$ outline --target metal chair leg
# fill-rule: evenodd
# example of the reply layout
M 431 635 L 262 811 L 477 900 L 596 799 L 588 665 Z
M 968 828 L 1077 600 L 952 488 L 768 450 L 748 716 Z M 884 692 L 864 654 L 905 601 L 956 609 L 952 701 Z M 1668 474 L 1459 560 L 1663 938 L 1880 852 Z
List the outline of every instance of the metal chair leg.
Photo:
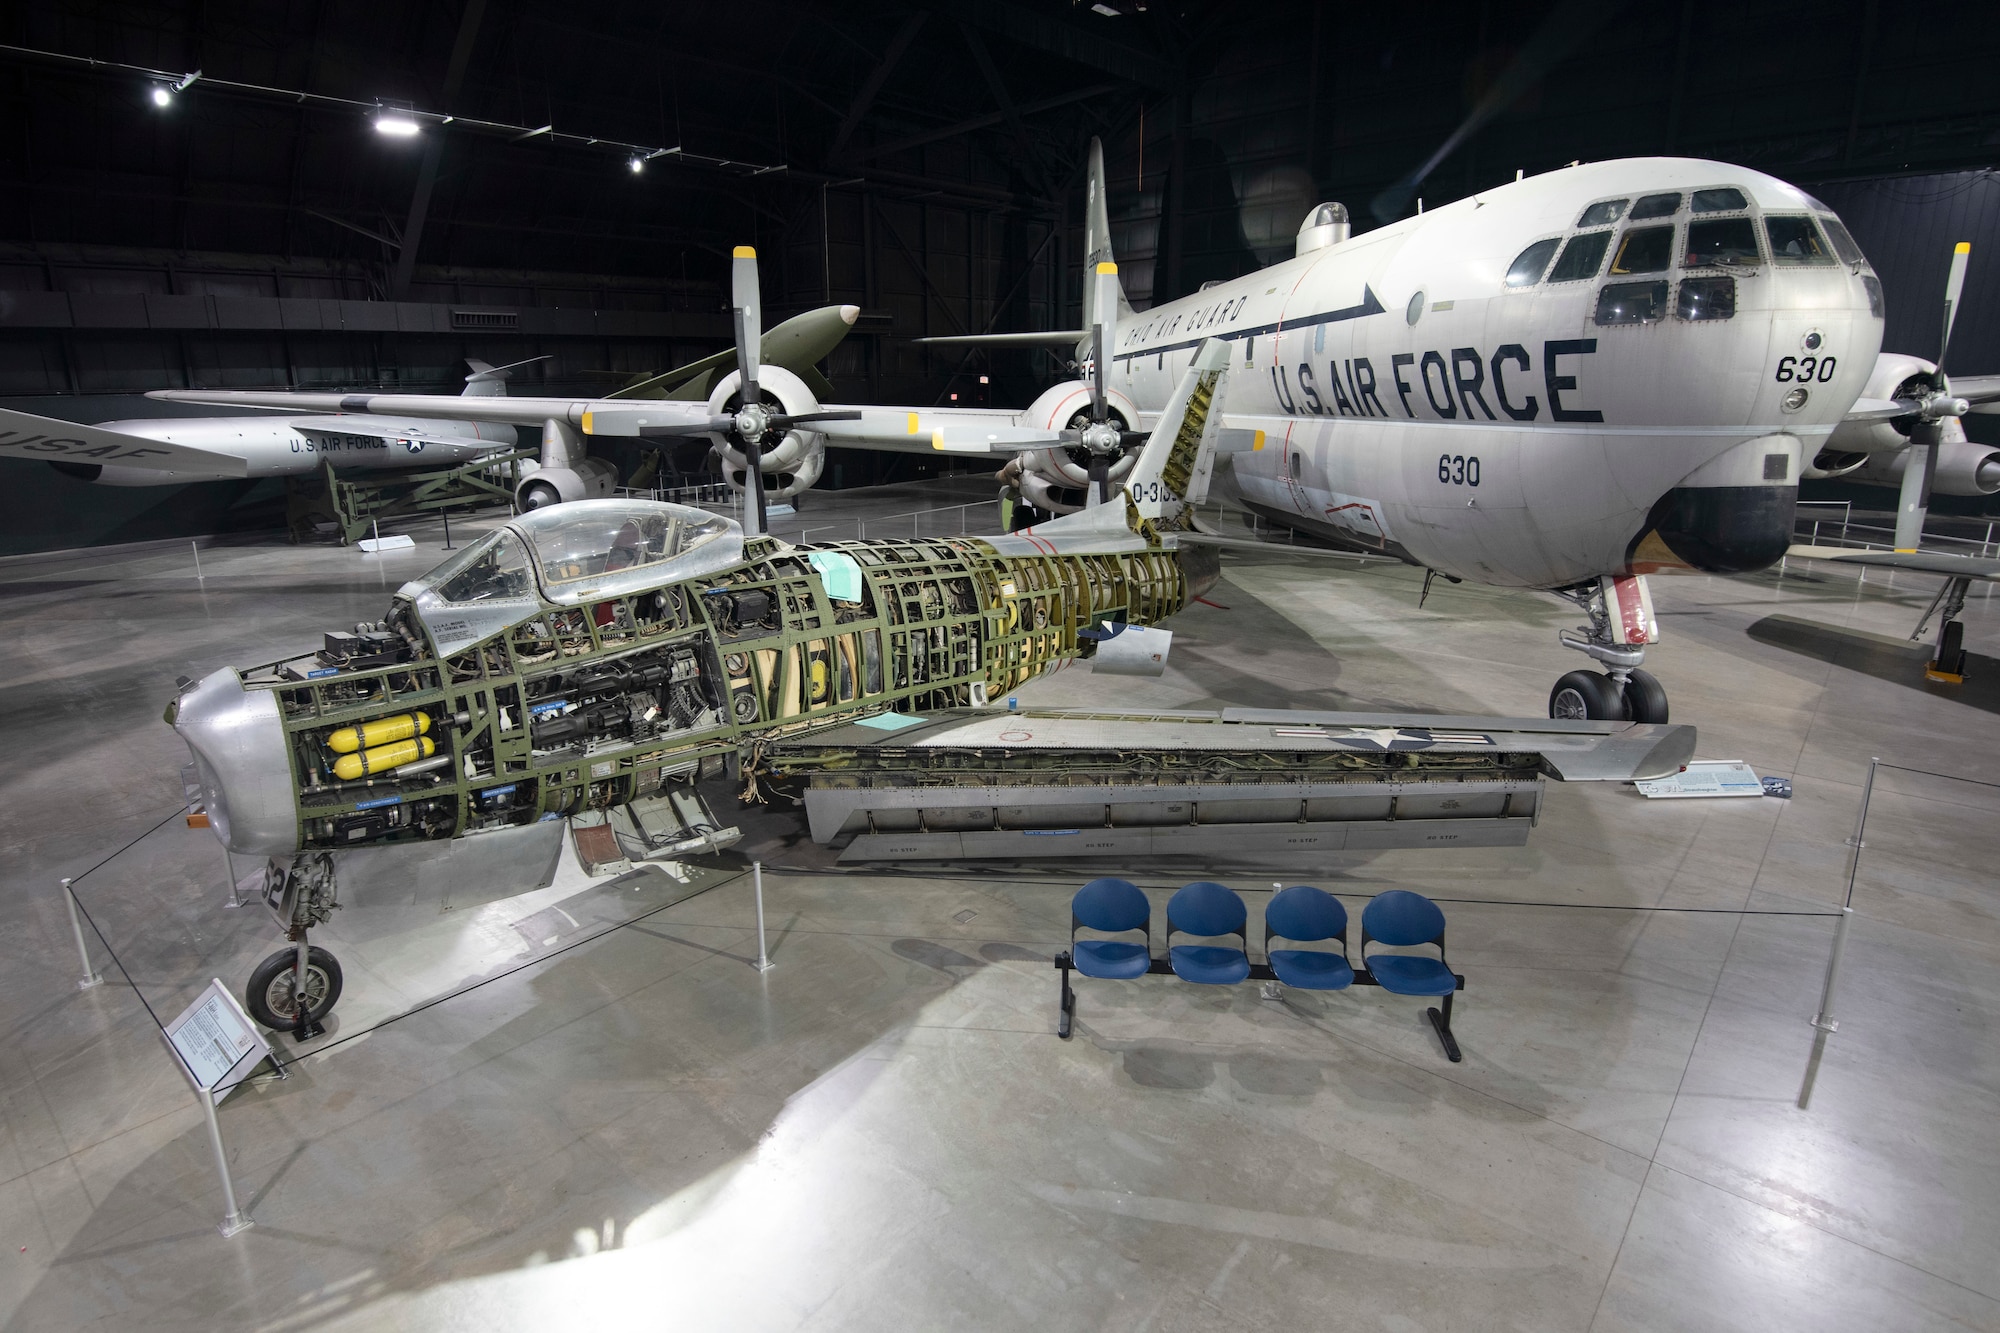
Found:
M 1057 956 L 1056 965 L 1060 974 L 1060 986 L 1059 1015 L 1057 1035 L 1063 1039 L 1069 1039 L 1072 1034 L 1073 1019 L 1075 1007 L 1075 995 L 1070 983 L 1070 956 L 1066 953 Z
M 1462 1062 L 1462 1054 L 1450 1026 L 1451 1010 L 1455 996 L 1455 992 L 1444 996 L 1442 1010 L 1436 1007 L 1429 1008 L 1426 1012 L 1427 1017 L 1439 1036 L 1449 1061 L 1455 1063 Z

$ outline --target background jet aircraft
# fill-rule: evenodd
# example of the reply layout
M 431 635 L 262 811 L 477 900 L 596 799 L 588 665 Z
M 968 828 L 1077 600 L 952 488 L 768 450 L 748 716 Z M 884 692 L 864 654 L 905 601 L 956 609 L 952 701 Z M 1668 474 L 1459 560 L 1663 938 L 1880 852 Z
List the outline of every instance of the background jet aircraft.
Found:
M 344 470 L 400 470 L 447 465 L 518 447 L 514 430 L 477 420 L 394 420 L 350 415 L 240 416 L 221 418 L 138 419 L 82 425 L 0 408 L 0 455 L 45 461 L 59 472 L 95 484 L 126 487 L 178 485 L 198 481 L 302 475 L 317 472 L 324 461 Z M 504 395 L 506 377 L 523 362 L 501 367 L 471 360 L 464 393 L 453 401 Z

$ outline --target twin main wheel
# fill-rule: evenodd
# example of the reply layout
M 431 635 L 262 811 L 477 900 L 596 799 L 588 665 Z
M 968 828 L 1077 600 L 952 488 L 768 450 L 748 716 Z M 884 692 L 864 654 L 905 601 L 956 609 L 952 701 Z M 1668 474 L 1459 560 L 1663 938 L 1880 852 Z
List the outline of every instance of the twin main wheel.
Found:
M 1557 681 L 1550 696 L 1549 713 L 1551 718 L 1563 720 L 1613 720 L 1663 724 L 1669 720 L 1667 695 L 1655 676 L 1634 668 L 1622 692 L 1610 677 L 1594 671 L 1580 670 L 1568 673 Z

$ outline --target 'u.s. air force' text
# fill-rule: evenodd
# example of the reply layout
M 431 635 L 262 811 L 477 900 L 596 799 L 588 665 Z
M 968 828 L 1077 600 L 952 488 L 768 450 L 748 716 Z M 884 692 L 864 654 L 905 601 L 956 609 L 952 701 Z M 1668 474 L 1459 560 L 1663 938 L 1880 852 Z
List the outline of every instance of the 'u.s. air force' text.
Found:
M 1275 363 L 1269 371 L 1278 404 L 1287 415 L 1394 417 L 1384 403 L 1384 395 L 1391 395 L 1405 418 L 1416 419 L 1424 406 L 1438 420 L 1540 420 L 1546 398 L 1549 419 L 1556 422 L 1602 423 L 1602 411 L 1565 405 L 1563 395 L 1578 390 L 1577 364 L 1563 360 L 1595 354 L 1596 338 L 1549 340 L 1543 343 L 1539 384 L 1529 350 L 1521 343 L 1503 343 L 1488 356 L 1471 347 L 1391 355 L 1387 382 L 1380 382 L 1369 358 L 1329 359 L 1316 367 L 1309 359 L 1290 366 Z

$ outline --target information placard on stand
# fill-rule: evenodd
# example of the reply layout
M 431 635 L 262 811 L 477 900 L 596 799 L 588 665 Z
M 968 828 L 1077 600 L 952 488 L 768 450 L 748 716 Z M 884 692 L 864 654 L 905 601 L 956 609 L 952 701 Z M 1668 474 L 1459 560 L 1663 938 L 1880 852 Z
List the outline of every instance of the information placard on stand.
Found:
M 225 1200 L 225 1217 L 218 1229 L 227 1238 L 251 1226 L 252 1219 L 238 1207 L 216 1116 L 216 1102 L 244 1080 L 272 1051 L 234 995 L 216 978 L 187 1009 L 164 1026 L 162 1038 L 201 1101 Z
M 256 1065 L 271 1053 L 269 1046 L 237 1000 L 218 979 L 213 981 L 182 1014 L 165 1025 L 165 1037 L 194 1088 L 217 1101 L 247 1078 Z

